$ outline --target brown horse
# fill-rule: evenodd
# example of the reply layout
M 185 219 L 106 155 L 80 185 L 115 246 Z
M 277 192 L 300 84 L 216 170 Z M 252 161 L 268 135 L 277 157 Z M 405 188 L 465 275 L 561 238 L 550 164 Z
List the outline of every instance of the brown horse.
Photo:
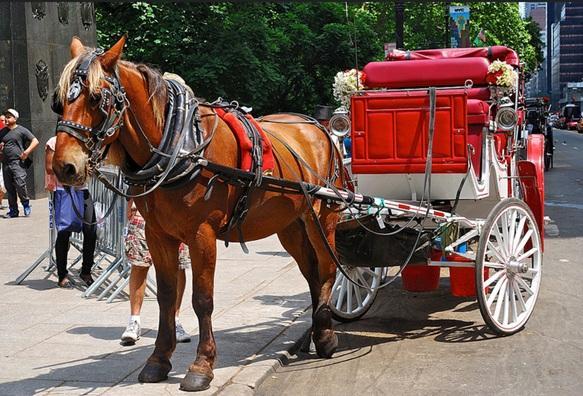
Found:
M 158 147 L 162 139 L 168 96 L 168 88 L 159 73 L 144 66 L 120 60 L 125 41 L 125 36 L 104 53 L 85 47 L 76 36 L 70 44 L 72 59 L 63 71 L 57 93 L 61 105 L 62 117 L 57 126 L 57 141 L 53 164 L 54 171 L 61 182 L 68 185 L 81 185 L 96 167 L 95 158 L 107 153 L 103 148 L 111 146 L 109 157 L 116 149 L 123 154 L 121 165 L 138 169 L 148 162 L 152 154 L 152 147 Z M 183 186 L 172 189 L 156 188 L 152 193 L 136 199 L 136 204 L 146 220 L 146 236 L 156 270 L 160 313 L 158 334 L 153 352 L 139 376 L 140 382 L 156 382 L 166 379 L 171 367 L 170 359 L 175 347 L 174 319 L 178 265 L 178 247 L 181 241 L 189 245 L 192 264 L 193 291 L 192 304 L 199 321 L 199 341 L 196 358 L 189 367 L 180 387 L 185 390 L 202 390 L 208 388 L 212 379 L 216 356 L 216 346 L 212 330 L 213 294 L 217 239 L 222 239 L 221 230 L 229 220 L 240 193 L 240 187 L 221 181 L 215 184 L 209 200 L 204 199 L 208 181 L 214 173 L 204 168 L 197 178 Z M 335 229 L 339 216 L 336 205 L 327 205 L 319 200 L 310 202 L 301 194 L 257 188 L 250 195 L 247 215 L 241 229 L 246 240 L 257 240 L 276 233 L 284 247 L 296 261 L 309 286 L 313 308 L 312 335 L 319 357 L 331 357 L 337 346 L 337 339 L 332 326 L 329 302 L 336 269 L 322 236 L 322 228 L 328 244 L 333 247 Z M 275 161 L 273 177 L 322 185 L 322 180 L 330 180 L 341 156 L 322 130 L 298 116 L 277 114 L 264 117 L 261 125 L 271 134 Z M 201 104 L 197 108 L 204 137 L 211 140 L 204 152 L 204 159 L 233 169 L 237 167 L 239 154 L 235 137 L 226 124 L 216 116 L 212 106 Z M 342 182 L 342 176 L 334 182 L 339 187 Z M 296 151 L 302 161 L 291 154 Z M 322 226 L 320 230 L 316 218 Z

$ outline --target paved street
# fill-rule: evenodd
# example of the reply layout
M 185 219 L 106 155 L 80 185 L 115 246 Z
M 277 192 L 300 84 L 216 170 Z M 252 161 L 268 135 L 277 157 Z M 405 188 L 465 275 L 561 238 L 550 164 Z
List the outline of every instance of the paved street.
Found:
M 399 285 L 381 291 L 372 309 L 357 323 L 338 325 L 340 348 L 331 360 L 316 359 L 314 354 L 300 353 L 269 377 L 256 392 L 260 395 L 387 395 L 583 395 L 583 315 L 583 197 L 583 136 L 571 131 L 555 131 L 555 168 L 546 173 L 546 213 L 552 220 L 547 229 L 542 286 L 535 312 L 523 331 L 510 337 L 496 337 L 486 329 L 475 301 L 471 299 L 455 298 L 449 294 L 447 277 L 442 277 L 440 288 L 435 293 L 415 294 L 402 291 Z
M 168 381 L 158 384 L 138 384 L 137 375 L 151 353 L 157 332 L 158 308 L 154 296 L 147 297 L 142 310 L 143 335 L 134 347 L 121 346 L 119 338 L 127 323 L 130 308 L 127 298 L 120 298 L 109 304 L 94 297 L 82 299 L 82 288 L 60 289 L 56 287 L 56 276 L 47 274 L 40 266 L 19 286 L 13 282 L 48 247 L 47 218 L 47 199 L 33 201 L 33 213 L 30 218 L 0 219 L 0 310 L 2 318 L 0 325 L 0 395 L 63 394 L 149 395 L 180 394 L 179 382 L 194 358 L 197 342 L 197 322 L 189 301 L 192 287 L 188 286 L 191 273 L 187 270 L 187 288 L 182 306 L 181 320 L 187 331 L 194 335 L 191 343 L 178 345 L 172 360 L 173 368 Z M 238 244 L 232 244 L 228 249 L 220 242 L 215 291 L 214 327 L 218 350 L 218 362 L 211 388 L 200 395 L 222 392 L 226 394 L 248 394 L 277 362 L 280 352 L 291 348 L 310 325 L 303 315 L 309 305 L 308 288 L 296 265 L 282 248 L 276 237 L 248 244 L 251 254 L 245 255 Z M 70 259 L 76 256 L 71 248 Z M 78 274 L 79 264 L 72 272 Z

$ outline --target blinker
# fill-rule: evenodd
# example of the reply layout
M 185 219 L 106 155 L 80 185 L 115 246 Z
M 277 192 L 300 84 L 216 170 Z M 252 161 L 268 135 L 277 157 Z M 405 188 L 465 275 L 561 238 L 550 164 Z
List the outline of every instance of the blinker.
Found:
M 69 88 L 67 96 L 68 102 L 70 103 L 76 100 L 79 96 L 81 92 L 81 83 L 79 78 L 76 78 L 72 83 Z

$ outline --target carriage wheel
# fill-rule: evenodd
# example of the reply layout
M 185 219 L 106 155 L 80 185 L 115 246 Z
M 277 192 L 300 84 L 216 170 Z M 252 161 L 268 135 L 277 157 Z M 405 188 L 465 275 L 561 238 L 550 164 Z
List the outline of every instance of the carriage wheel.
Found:
M 332 294 L 330 306 L 333 318 L 342 322 L 348 322 L 356 320 L 362 317 L 371 307 L 376 297 L 383 276 L 384 268 L 380 267 L 376 268 L 343 266 L 343 269 L 352 280 L 361 285 L 366 285 L 367 288 L 361 287 L 352 283 L 338 270 L 336 275 L 336 279 L 332 289 Z
M 478 301 L 481 313 L 485 321 L 494 332 L 503 335 L 509 335 L 521 330 L 533 312 L 540 286 L 542 272 L 542 250 L 540 234 L 532 212 L 524 202 L 514 198 L 509 198 L 498 203 L 489 215 L 480 238 L 476 263 L 476 284 Z

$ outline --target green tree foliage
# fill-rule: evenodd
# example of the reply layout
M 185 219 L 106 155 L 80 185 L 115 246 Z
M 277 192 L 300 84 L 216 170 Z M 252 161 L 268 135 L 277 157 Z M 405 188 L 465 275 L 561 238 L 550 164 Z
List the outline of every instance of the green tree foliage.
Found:
M 334 74 L 341 70 L 354 67 L 356 48 L 362 62 L 382 57 L 382 43 L 375 31 L 376 14 L 363 5 L 351 5 L 349 12 L 350 24 L 348 24 L 343 3 L 154 3 L 96 3 L 98 34 L 98 43 L 106 48 L 126 31 L 129 38 L 125 55 L 126 59 L 157 65 L 159 69 L 176 73 L 182 76 L 199 96 L 212 100 L 219 97 L 253 106 L 256 114 L 281 111 L 295 111 L 311 114 L 316 104 L 333 104 L 331 89 Z M 351 39 L 352 32 L 358 40 L 356 47 Z
M 394 41 L 395 20 L 393 2 L 350 3 L 346 13 L 345 3 L 336 2 L 230 3 L 151 3 L 143 2 L 104 3 L 96 2 L 96 10 L 99 46 L 108 47 L 125 32 L 129 37 L 125 55 L 126 59 L 154 65 L 161 70 L 173 72 L 182 76 L 199 96 L 211 100 L 221 97 L 254 107 L 256 115 L 281 111 L 294 111 L 311 114 L 316 104 L 334 104 L 331 87 L 335 73 L 383 58 L 383 43 Z M 485 29 L 489 45 L 498 44 L 507 45 L 515 49 L 531 70 L 540 62 L 540 50 L 527 23 L 519 18 L 517 5 L 510 3 L 477 3 L 471 2 L 471 30 L 473 39 L 481 28 Z M 444 47 L 446 2 L 410 2 L 405 2 L 405 48 L 412 49 Z
M 525 64 L 526 71 L 533 71 L 538 67 L 543 58 L 542 53 L 542 43 L 539 36 L 539 29 L 532 20 L 522 20 L 520 16 L 517 2 L 478 2 L 474 3 L 469 3 L 470 7 L 470 27 L 471 37 L 474 38 L 482 28 L 486 31 L 487 45 L 504 45 L 514 49 Z
M 450 5 L 468 5 L 470 9 L 470 37 L 472 41 L 483 28 L 487 39 L 485 46 L 503 45 L 514 49 L 524 63 L 527 71 L 534 71 L 543 60 L 542 43 L 540 39 L 539 27 L 530 19 L 522 20 L 520 16 L 517 2 L 451 2 Z M 445 18 L 449 11 L 445 2 L 407 2 L 405 13 L 405 27 L 404 44 L 406 49 L 416 49 L 439 48 L 445 46 Z

